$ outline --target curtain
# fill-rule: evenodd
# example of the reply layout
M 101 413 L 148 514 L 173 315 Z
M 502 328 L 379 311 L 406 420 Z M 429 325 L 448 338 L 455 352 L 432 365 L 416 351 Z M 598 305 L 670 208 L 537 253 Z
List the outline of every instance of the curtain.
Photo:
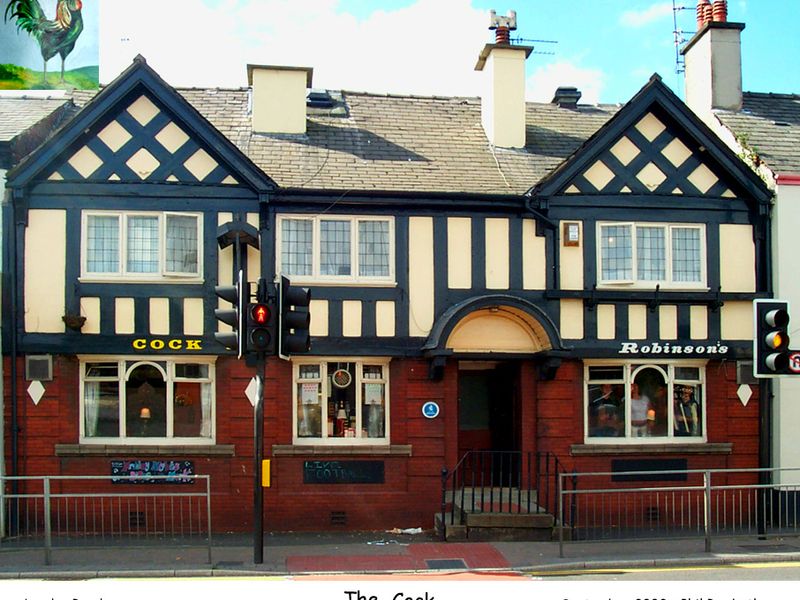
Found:
M 199 436 L 208 438 L 211 437 L 212 425 L 212 389 L 210 383 L 203 383 L 201 386 L 201 414 L 202 422 Z
M 198 235 L 197 216 L 187 216 L 167 215 L 166 220 L 166 271 L 172 273 L 179 273 L 194 274 L 198 273 Z
M 95 437 L 99 434 L 97 430 L 99 419 L 100 397 L 100 382 L 85 382 L 84 393 L 84 415 L 85 437 Z
M 322 220 L 320 224 L 320 271 L 322 275 L 336 275 L 347 276 L 351 275 L 350 234 L 350 221 Z

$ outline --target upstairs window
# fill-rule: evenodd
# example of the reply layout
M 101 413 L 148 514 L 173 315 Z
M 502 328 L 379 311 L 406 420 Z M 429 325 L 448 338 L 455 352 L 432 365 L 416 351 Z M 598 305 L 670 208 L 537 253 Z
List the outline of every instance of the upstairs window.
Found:
M 393 262 L 394 258 L 393 222 L 390 218 L 335 216 L 284 216 L 279 218 L 278 270 L 294 280 L 309 280 L 339 282 L 361 282 L 392 283 L 394 278 Z
M 598 256 L 599 284 L 652 288 L 657 284 L 669 288 L 700 288 L 706 286 L 705 255 L 705 230 L 703 226 L 641 223 L 599 223 L 598 228 L 599 251 Z
M 198 214 L 180 213 L 86 212 L 83 219 L 83 277 L 109 279 L 122 278 L 150 280 L 164 278 L 199 278 L 201 273 L 201 239 L 202 217 Z

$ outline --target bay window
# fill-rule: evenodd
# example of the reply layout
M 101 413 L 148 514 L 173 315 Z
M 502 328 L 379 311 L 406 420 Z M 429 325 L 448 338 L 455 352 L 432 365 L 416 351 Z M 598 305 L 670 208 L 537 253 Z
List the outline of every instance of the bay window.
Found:
M 214 411 L 214 362 L 195 359 L 189 362 L 175 360 L 131 358 L 92 358 L 81 359 L 80 437 L 82 443 L 123 444 L 168 443 L 173 440 L 182 443 L 211 443 L 214 437 L 213 415 Z
M 684 441 L 705 442 L 705 403 L 704 366 L 697 363 L 623 363 L 600 362 L 587 365 L 585 373 L 585 439 L 591 443 L 642 443 Z
M 201 243 L 202 215 L 191 213 L 150 213 L 101 211 L 83 213 L 83 250 L 82 273 L 84 277 L 111 279 L 127 278 L 136 279 L 183 278 L 198 278 L 201 273 L 200 258 L 202 254 Z
M 393 222 L 390 218 L 377 217 L 284 215 L 278 218 L 278 270 L 292 279 L 303 279 L 329 281 L 392 282 L 394 277 L 393 266 L 394 253 Z
M 294 440 L 296 444 L 389 444 L 388 430 L 389 400 L 388 385 L 388 361 L 378 359 L 350 360 L 344 361 L 299 361 L 294 364 Z
M 705 286 L 705 228 L 699 225 L 656 224 L 652 223 L 598 223 L 598 281 L 602 284 L 625 284 L 637 287 L 649 287 L 657 284 L 668 287 L 700 288 Z

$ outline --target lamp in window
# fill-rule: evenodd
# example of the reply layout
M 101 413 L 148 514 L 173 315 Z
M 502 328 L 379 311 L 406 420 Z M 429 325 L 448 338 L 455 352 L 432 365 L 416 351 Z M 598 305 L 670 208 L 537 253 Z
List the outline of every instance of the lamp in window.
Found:
M 151 417 L 151 411 L 149 407 L 145 406 L 143 406 L 140 411 L 139 418 L 143 420 L 149 420 Z

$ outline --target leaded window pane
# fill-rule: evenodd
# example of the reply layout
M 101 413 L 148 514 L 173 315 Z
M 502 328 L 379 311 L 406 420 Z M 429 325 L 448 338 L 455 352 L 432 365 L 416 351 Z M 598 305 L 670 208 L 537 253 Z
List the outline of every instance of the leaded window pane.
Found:
M 87 220 L 87 272 L 94 273 L 119 273 L 119 218 L 115 216 L 106 216 L 90 215 Z
M 282 271 L 287 275 L 308 276 L 312 275 L 313 239 L 313 221 L 305 219 L 286 219 L 282 221 L 281 242 Z
M 627 280 L 632 279 L 632 234 L 630 226 L 609 225 L 601 227 L 601 270 L 603 280 Z
M 389 223 L 385 221 L 362 221 L 358 223 L 359 229 L 359 276 L 389 277 Z
M 637 269 L 638 279 L 648 281 L 664 281 L 666 274 L 666 262 L 665 231 L 663 227 L 647 227 L 639 226 L 637 230 Z
M 700 230 L 696 228 L 681 228 L 672 228 L 672 247 L 673 259 L 672 264 L 673 280 L 677 282 L 701 282 L 701 249 Z
M 197 218 L 193 216 L 187 216 L 167 215 L 166 222 L 166 271 L 174 273 L 194 274 L 198 272 L 198 235 Z
M 159 272 L 158 257 L 158 216 L 129 216 L 127 224 L 127 271 L 134 273 L 155 273 Z
M 324 220 L 320 222 L 320 269 L 321 275 L 351 275 L 351 268 L 350 221 Z

